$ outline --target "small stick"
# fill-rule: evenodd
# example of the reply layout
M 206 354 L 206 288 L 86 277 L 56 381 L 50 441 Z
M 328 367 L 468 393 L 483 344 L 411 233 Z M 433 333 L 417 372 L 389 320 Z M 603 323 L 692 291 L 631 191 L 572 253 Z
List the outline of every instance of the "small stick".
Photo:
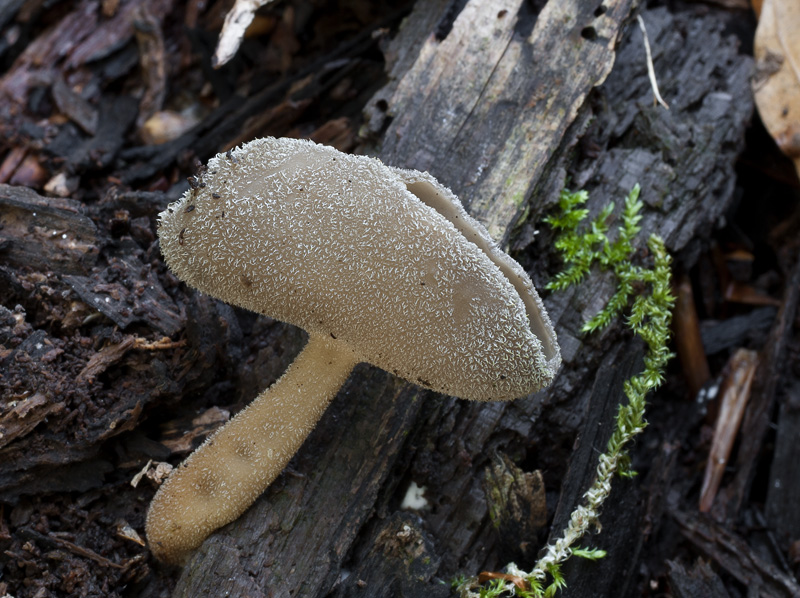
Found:
M 646 54 L 648 74 L 655 101 L 668 110 L 669 108 L 668 104 L 662 98 L 659 91 L 654 69 L 648 37 L 644 22 L 641 15 L 637 15 L 637 21 L 643 34 L 644 44 Z
M 246 30 L 252 21 L 257 9 L 273 1 L 274 0 L 236 0 L 234 5 L 227 14 L 220 35 L 217 48 L 212 60 L 212 66 L 216 69 L 227 63 L 236 53 L 245 35 Z

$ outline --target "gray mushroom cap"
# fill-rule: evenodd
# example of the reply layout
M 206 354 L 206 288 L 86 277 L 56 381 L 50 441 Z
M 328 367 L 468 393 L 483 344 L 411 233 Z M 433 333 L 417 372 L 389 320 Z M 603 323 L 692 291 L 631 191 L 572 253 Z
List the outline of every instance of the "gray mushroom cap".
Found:
M 561 364 L 555 333 L 531 280 L 520 266 L 496 246 L 483 226 L 467 215 L 456 196 L 427 173 L 391 168 L 373 158 L 343 154 L 332 148 L 301 140 L 264 138 L 212 159 L 197 185 L 160 215 L 159 234 L 163 256 L 177 276 L 201 291 L 225 301 L 301 327 L 313 335 L 328 335 L 363 360 L 422 386 L 463 398 L 492 401 L 524 396 L 548 384 Z

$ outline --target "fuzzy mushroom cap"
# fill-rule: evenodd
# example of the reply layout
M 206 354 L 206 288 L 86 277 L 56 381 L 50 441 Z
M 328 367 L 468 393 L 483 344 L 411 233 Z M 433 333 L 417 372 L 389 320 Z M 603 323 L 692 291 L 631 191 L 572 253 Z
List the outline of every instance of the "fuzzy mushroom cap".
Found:
M 201 291 L 225 301 L 301 327 L 312 334 L 330 336 L 362 360 L 427 388 L 463 398 L 492 401 L 524 396 L 550 383 L 561 361 L 553 327 L 529 278 L 520 266 L 498 248 L 481 225 L 467 215 L 457 198 L 428 174 L 392 168 L 373 158 L 343 154 L 332 148 L 301 140 L 264 138 L 212 159 L 197 185 L 160 215 L 159 234 L 163 256 L 177 276 Z

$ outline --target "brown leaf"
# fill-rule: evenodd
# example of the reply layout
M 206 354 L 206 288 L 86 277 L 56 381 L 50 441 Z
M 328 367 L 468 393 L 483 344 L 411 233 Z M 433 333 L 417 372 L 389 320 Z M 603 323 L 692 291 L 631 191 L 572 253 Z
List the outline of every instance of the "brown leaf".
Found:
M 767 129 L 783 152 L 793 160 L 800 173 L 800 38 L 797 34 L 800 29 L 800 3 L 796 0 L 764 0 L 755 39 L 756 72 L 752 82 L 758 110 Z

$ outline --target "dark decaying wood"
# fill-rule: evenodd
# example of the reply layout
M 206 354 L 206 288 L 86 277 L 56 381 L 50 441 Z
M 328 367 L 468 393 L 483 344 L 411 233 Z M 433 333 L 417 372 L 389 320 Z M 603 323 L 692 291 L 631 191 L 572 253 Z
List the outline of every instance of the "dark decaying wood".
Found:
M 707 355 L 711 355 L 746 344 L 748 340 L 753 340 L 762 345 L 766 336 L 775 319 L 777 309 L 773 307 L 762 307 L 754 310 L 748 314 L 729 318 L 723 321 L 715 322 L 710 321 L 701 329 L 702 343 Z
M 588 435 L 564 479 L 553 532 L 557 533 L 593 476 L 594 458 L 607 438 L 615 404 L 608 392 L 631 373 L 601 368 L 610 380 L 592 383 L 602 345 L 616 333 L 612 331 L 593 348 L 584 348 L 577 332 L 583 317 L 591 313 L 610 292 L 609 280 L 600 279 L 597 288 L 548 299 L 548 309 L 558 326 L 566 367 L 553 389 L 531 399 L 510 404 L 480 405 L 443 400 L 413 388 L 397 392 L 395 382 L 374 371 L 368 380 L 354 376 L 301 453 L 299 464 L 307 463 L 323 436 L 328 440 L 316 466 L 270 490 L 239 522 L 211 538 L 182 573 L 175 595 L 188 596 L 222 587 L 252 595 L 286 595 L 295 588 L 303 595 L 323 595 L 333 583 L 338 594 L 356 593 L 376 571 L 393 572 L 396 584 L 408 583 L 407 571 L 398 565 L 408 549 L 393 512 L 409 478 L 426 487 L 436 508 L 421 521 L 404 523 L 434 564 L 421 570 L 427 580 L 447 572 L 501 567 L 506 557 L 518 558 L 520 552 L 493 535 L 480 482 L 488 451 L 501 448 L 544 465 L 549 461 L 537 436 L 552 425 L 559 433 L 543 432 L 541 438 L 568 438 L 602 424 L 601 438 Z M 604 49 L 622 32 L 628 8 L 616 3 L 600 19 L 590 10 L 564 27 L 563 11 L 581 14 L 575 6 L 556 8 L 551 2 L 535 22 L 524 3 L 503 14 L 506 4 L 468 3 L 443 41 L 419 33 L 419 23 L 438 23 L 431 5 L 418 5 L 395 43 L 395 54 L 412 65 L 374 99 L 391 120 L 378 152 L 389 163 L 428 169 L 463 197 L 500 239 L 505 239 L 534 188 L 558 190 L 564 182 L 560 167 L 589 113 L 578 96 L 573 110 L 568 98 L 587 93 L 603 76 L 612 57 Z M 662 234 L 672 250 L 683 250 L 698 233 L 708 231 L 732 196 L 731 169 L 752 104 L 732 100 L 745 90 L 750 66 L 712 20 L 687 19 L 685 24 L 704 36 L 680 35 L 671 14 L 658 10 L 649 21 L 659 56 L 671 56 L 660 69 L 669 73 L 662 89 L 675 107 L 669 114 L 651 106 L 639 35 L 631 31 L 618 56 L 620 75 L 612 73 L 606 85 L 607 112 L 597 113 L 596 142 L 617 145 L 616 149 L 579 162 L 580 184 L 594 191 L 594 210 L 608 200 L 619 200 L 639 180 L 649 206 L 644 230 Z M 575 566 L 569 595 L 595 595 L 599 570 L 610 587 L 622 588 L 637 576 L 632 564 L 640 543 L 637 488 L 624 482 L 608 511 L 614 536 L 600 536 L 600 545 L 615 546 L 612 556 L 598 564 Z M 353 549 L 365 560 L 342 563 L 348 547 L 364 524 L 372 532 Z M 580 33 L 592 25 L 608 33 L 598 41 L 588 41 Z M 715 64 L 733 60 L 738 66 L 726 71 L 727 80 L 714 76 Z M 551 196 L 541 193 L 528 206 L 538 214 Z M 683 95 L 683 71 L 695 71 L 689 93 Z M 599 63 L 595 68 L 570 69 L 567 65 L 593 60 Z M 565 404 L 544 415 L 541 401 Z M 411 439 L 405 439 L 390 422 L 409 427 Z M 565 73 L 558 79 L 552 74 L 551 57 Z M 267 544 L 266 550 L 251 550 L 254 537 Z M 715 62 L 707 63 L 709 40 L 715 49 Z M 639 353 L 618 345 L 616 356 Z M 371 440 L 368 451 L 353 451 L 364 443 L 364 435 Z M 294 521 L 289 529 L 277 529 L 286 519 Z M 577 426 L 583 410 L 593 415 Z M 589 392 L 593 386 L 602 389 L 597 399 Z M 378 520 L 366 519 L 377 506 Z M 693 164 L 691 178 L 681 169 Z M 319 556 L 300 558 L 299 550 Z M 698 149 L 685 151 L 691 139 Z M 489 38 L 494 44 L 476 51 Z
M 765 348 L 759 358 L 759 367 L 754 381 L 753 398 L 748 405 L 742 425 L 743 433 L 742 445 L 739 450 L 736 476 L 722 497 L 723 507 L 733 512 L 739 511 L 746 495 L 749 491 L 756 473 L 757 457 L 764 437 L 770 424 L 770 419 L 775 399 L 775 395 L 784 365 L 790 331 L 793 326 L 800 296 L 800 259 L 796 259 L 794 268 L 787 282 L 784 300 L 778 312 Z M 786 471 L 785 455 L 777 455 L 773 483 L 777 480 L 780 486 L 780 470 Z M 770 504 L 774 514 L 774 502 L 779 495 L 772 490 Z M 791 405 L 791 399 L 787 397 L 786 406 Z M 783 425 L 791 425 L 789 420 Z M 790 516 L 789 521 L 796 519 Z
M 84 214 L 80 203 L 66 199 L 45 198 L 26 188 L 0 184 L 0 208 L 4 213 L 3 227 L 0 231 L 0 241 L 6 265 L 17 268 L 27 265 L 37 270 L 67 273 L 85 273 L 97 262 L 97 250 L 96 227 L 89 217 Z
M 679 563 L 671 562 L 669 576 L 670 588 L 676 598 L 730 598 L 721 579 L 708 564 L 699 560 L 689 571 Z
M 179 182 L 199 161 L 257 135 L 304 135 L 374 155 L 392 165 L 427 170 L 451 188 L 527 270 L 540 290 L 560 268 L 551 230 L 540 222 L 565 185 L 589 190 L 592 216 L 640 183 L 645 207 L 637 258 L 647 262 L 646 237 L 653 232 L 664 238 L 679 271 L 691 273 L 735 201 L 735 165 L 753 109 L 749 81 L 752 64 L 725 25 L 731 14 L 705 7 L 637 8 L 632 0 L 527 2 L 523 0 L 432 0 L 392 9 L 348 36 L 332 34 L 327 48 L 285 75 L 245 40 L 239 64 L 202 74 L 221 101 L 189 131 L 161 145 L 127 143 L 143 117 L 161 109 L 171 52 L 200 53 L 206 66 L 214 43 L 197 25 L 196 2 L 186 10 L 187 35 L 178 51 L 165 20 L 178 4 L 168 1 L 105 3 L 77 0 L 64 17 L 43 30 L 1 78 L 0 135 L 12 146 L 0 167 L 0 180 L 39 184 L 58 171 L 75 198 L 46 198 L 25 187 L 0 186 L 0 385 L 0 566 L 0 596 L 67 596 L 68 578 L 103 579 L 94 593 L 139 596 L 445 597 L 453 576 L 500 571 L 510 560 L 529 570 L 545 542 L 557 538 L 594 476 L 597 457 L 609 439 L 624 380 L 640 369 L 643 347 L 620 322 L 587 338 L 579 328 L 615 291 L 612 277 L 596 271 L 577 288 L 544 296 L 562 348 L 563 369 L 551 388 L 516 402 L 478 404 L 435 395 L 365 365 L 359 365 L 289 467 L 242 518 L 209 537 L 181 572 L 149 561 L 146 549 L 120 531 L 129 523 L 140 532 L 154 483 L 128 484 L 149 460 L 178 462 L 213 427 L 279 377 L 304 344 L 304 333 L 189 291 L 164 269 L 155 241 L 155 215 L 187 187 Z M 766 520 L 783 546 L 800 538 L 796 501 L 797 382 L 783 389 L 784 363 L 797 363 L 798 348 L 792 335 L 800 276 L 794 251 L 781 265 L 787 278 L 780 308 L 766 307 L 714 322 L 704 313 L 703 344 L 713 370 L 726 353 L 744 345 L 760 351 L 764 370 L 752 396 L 734 477 L 724 479 L 715 519 L 694 515 L 702 467 L 704 404 L 680 400 L 682 386 L 673 382 L 654 401 L 651 425 L 633 448 L 634 480 L 618 479 L 601 519 L 604 528 L 582 544 L 609 550 L 598 563 L 573 558 L 565 568 L 568 597 L 637 595 L 648 579 L 665 578 L 675 596 L 735 596 L 746 585 L 765 596 L 796 596 L 797 585 L 785 563 L 729 527 L 760 518 L 747 497 L 764 494 Z M 670 111 L 654 105 L 635 9 L 647 25 L 657 79 Z M 776 402 L 781 402 L 770 476 L 756 471 Z M 114 87 L 148 64 L 139 96 L 97 91 Z M 27 113 L 44 110 L 43 87 L 63 120 L 51 130 Z M 275 28 L 310 18 L 289 3 L 269 14 Z M 411 482 L 425 489 L 426 508 L 412 511 L 399 506 Z M 244 98 L 232 82 L 242 63 L 255 70 Z M 51 527 L 61 503 L 77 527 Z M 13 19 L 21 7 L 14 2 L 0 10 L 0 23 Z M 217 28 L 224 2 L 205 17 Z M 378 47 L 385 58 L 388 81 L 380 78 Z M 363 108 L 364 122 L 357 135 L 352 129 Z M 26 159 L 40 169 L 19 170 Z M 50 572 L 54 563 L 72 572 Z
M 796 499 L 800 492 L 795 474 L 797 463 L 797 439 L 800 435 L 800 388 L 795 384 L 786 390 L 780 409 L 779 422 L 776 439 L 775 455 L 771 465 L 765 513 L 770 526 L 775 528 L 783 539 L 795 540 L 800 536 L 800 512 L 796 507 Z
M 800 587 L 793 577 L 786 574 L 763 558 L 741 538 L 723 526 L 692 514 L 675 511 L 671 514 L 678 523 L 684 536 L 697 547 L 699 551 L 723 568 L 727 573 L 735 578 L 746 587 L 751 588 L 752 595 L 779 598 L 797 596 L 800 591 Z
M 579 33 L 597 19 L 586 7 L 549 4 L 535 22 L 522 1 L 510 6 L 501 2 L 471 2 L 460 12 L 446 38 L 441 42 L 410 25 L 395 43 L 414 46 L 418 58 L 389 93 L 378 93 L 378 101 L 386 102 L 388 115 L 397 114 L 385 132 L 379 155 L 386 163 L 428 169 L 469 203 L 474 188 L 487 207 L 477 210 L 496 237 L 504 237 L 522 209 L 522 205 L 536 180 L 529 174 L 543 168 L 571 121 L 564 114 L 574 115 L 586 95 L 610 68 L 614 39 L 629 9 L 627 3 L 614 3 L 602 20 L 610 29 L 606 43 L 584 40 Z M 245 590 L 240 585 L 245 578 L 248 595 L 264 595 L 264 586 L 282 596 L 297 588 L 305 595 L 321 595 L 339 576 L 342 561 L 358 531 L 372 511 L 379 492 L 392 488 L 382 485 L 403 446 L 406 432 L 414 427 L 422 403 L 442 400 L 412 387 L 398 393 L 396 383 L 385 374 L 370 372 L 370 383 L 353 376 L 344 391 L 348 405 L 333 405 L 312 438 L 339 431 L 308 478 L 288 480 L 282 496 L 295 496 L 294 500 L 276 503 L 271 489 L 228 533 L 213 536 L 185 569 L 175 595 L 190 596 L 234 583 L 236 593 Z M 478 465 L 469 453 L 485 447 L 506 406 L 457 405 L 456 433 L 465 440 L 465 467 Z M 592 62 L 598 66 L 581 70 L 564 86 L 556 85 L 547 71 L 535 68 L 537 57 L 546 53 L 562 62 Z M 472 541 L 486 525 L 485 513 L 474 532 L 455 528 L 446 531 L 449 542 Z M 249 552 L 249 537 L 269 537 L 272 550 Z M 431 22 L 431 5 L 419 5 L 409 20 Z M 276 528 L 299 510 L 305 515 L 284 531 Z M 291 547 L 296 542 L 320 559 L 301 558 Z M 454 480 L 450 491 L 466 490 L 476 480 Z M 460 140 L 458 136 L 479 128 L 482 140 Z M 258 571 L 254 579 L 230 574 L 238 570 Z M 359 580 L 352 576 L 338 582 L 343 589 Z M 563 93 L 566 99 L 551 105 L 546 98 Z M 419 111 L 414 106 L 425 106 L 424 117 L 408 118 Z M 371 454 L 363 463 L 349 456 Z M 508 190 L 505 179 L 523 187 Z M 498 102 L 497 94 L 510 94 L 508 101 Z M 434 133 L 429 122 L 443 123 Z M 564 20 L 564 14 L 579 15 L 575 20 Z M 518 168 L 527 171 L 527 178 L 517 176 Z M 457 159 L 450 147 L 462 148 Z M 437 417 L 452 418 L 444 409 Z M 390 533 L 385 527 L 378 538 Z M 520 144 L 526 151 L 513 151 Z

